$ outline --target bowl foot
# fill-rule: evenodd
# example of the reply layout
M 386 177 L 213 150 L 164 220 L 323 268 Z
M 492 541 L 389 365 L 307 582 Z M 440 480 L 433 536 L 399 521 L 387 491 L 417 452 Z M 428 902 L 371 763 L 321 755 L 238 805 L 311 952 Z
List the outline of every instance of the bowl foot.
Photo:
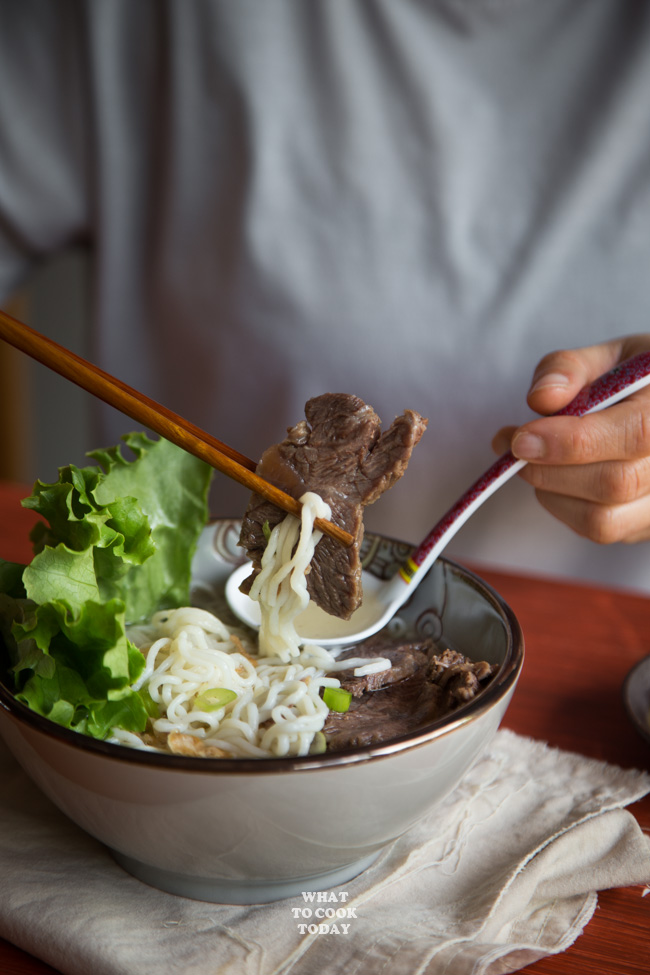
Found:
M 172 894 L 206 902 L 247 905 L 265 903 L 298 896 L 305 891 L 320 891 L 339 886 L 351 880 L 370 866 L 377 858 L 381 850 L 345 866 L 325 873 L 293 879 L 276 881 L 260 880 L 243 881 L 214 878 L 198 877 L 158 868 L 139 861 L 112 849 L 113 858 L 130 874 L 148 885 Z

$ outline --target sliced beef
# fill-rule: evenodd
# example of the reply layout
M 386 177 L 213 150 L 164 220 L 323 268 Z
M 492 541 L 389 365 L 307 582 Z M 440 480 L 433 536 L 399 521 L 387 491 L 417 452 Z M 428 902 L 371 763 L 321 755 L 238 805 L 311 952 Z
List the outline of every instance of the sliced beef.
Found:
M 433 646 L 430 641 L 404 644 L 396 647 L 394 643 L 386 645 L 385 640 L 373 642 L 369 641 L 343 652 L 337 659 L 341 662 L 350 658 L 372 659 L 378 657 L 385 657 L 391 661 L 390 669 L 375 673 L 359 676 L 354 675 L 354 668 L 336 672 L 336 677 L 340 680 L 341 686 L 355 697 L 359 697 L 367 691 L 375 691 L 411 677 L 421 671 L 426 672 Z
M 360 697 L 353 698 L 347 712 L 341 713 L 330 711 L 323 728 L 327 743 L 328 751 L 338 751 L 344 749 L 378 744 L 402 736 L 433 719 L 430 715 L 435 715 L 440 692 L 436 685 L 425 683 L 418 675 L 398 682 L 380 690 L 367 692 Z
M 458 652 L 447 649 L 442 654 L 433 656 L 429 667 L 428 680 L 438 686 L 442 692 L 442 705 L 446 711 L 450 711 L 467 702 L 477 695 L 493 676 L 496 668 L 485 661 L 475 662 L 468 659 Z
M 335 674 L 353 695 L 349 710 L 343 713 L 330 711 L 323 728 L 329 750 L 336 751 L 341 749 L 379 744 L 412 732 L 450 713 L 473 698 L 489 683 L 498 668 L 483 661 L 474 662 L 450 649 L 436 655 L 434 645 L 428 641 L 389 648 L 363 645 L 346 652 L 349 656 L 389 656 L 395 668 L 394 680 L 390 680 L 391 670 L 371 677 L 384 678 L 383 685 L 374 684 L 365 678 L 346 677 L 347 671 Z M 404 650 L 404 660 L 399 658 Z
M 409 410 L 395 419 L 389 429 L 382 433 L 379 418 L 372 408 L 353 395 L 328 393 L 309 400 L 305 408 L 306 418 L 288 430 L 286 439 L 266 450 L 257 468 L 260 475 L 297 499 L 308 490 L 317 493 L 330 505 L 334 522 L 354 536 L 355 544 L 348 549 L 325 535 L 318 544 L 308 577 L 308 587 L 311 598 L 328 613 L 346 619 L 359 607 L 362 596 L 359 549 L 363 535 L 362 510 L 395 483 L 404 473 L 413 449 L 423 434 L 427 421 L 417 413 Z M 264 531 L 265 522 L 272 529 L 286 514 L 254 493 L 243 518 L 240 541 L 254 564 L 253 574 L 242 585 L 243 591 L 248 592 L 259 567 L 266 543 Z

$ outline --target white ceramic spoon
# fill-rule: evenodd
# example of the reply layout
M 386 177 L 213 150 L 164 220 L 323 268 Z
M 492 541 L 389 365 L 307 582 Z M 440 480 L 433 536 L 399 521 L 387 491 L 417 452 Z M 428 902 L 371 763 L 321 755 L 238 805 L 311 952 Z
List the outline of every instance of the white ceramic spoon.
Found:
M 498 459 L 457 501 L 437 523 L 421 543 L 406 560 L 391 580 L 381 580 L 369 573 L 363 575 L 363 603 L 348 621 L 330 616 L 312 603 L 296 620 L 296 628 L 303 642 L 328 646 L 359 642 L 381 629 L 411 595 L 441 552 L 470 516 L 499 488 L 528 463 L 507 452 Z M 643 353 L 619 365 L 582 390 L 573 401 L 555 415 L 581 416 L 601 410 L 629 396 L 650 383 L 650 353 Z M 248 562 L 232 573 L 226 585 L 226 596 L 230 606 L 239 619 L 254 627 L 260 627 L 259 605 L 239 590 L 239 585 L 250 573 L 252 565 Z

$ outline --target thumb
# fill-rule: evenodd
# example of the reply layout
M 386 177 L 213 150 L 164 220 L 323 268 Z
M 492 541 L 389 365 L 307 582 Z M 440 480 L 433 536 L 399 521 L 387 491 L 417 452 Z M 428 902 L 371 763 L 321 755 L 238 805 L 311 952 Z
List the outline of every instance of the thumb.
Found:
M 527 397 L 528 405 L 539 414 L 548 415 L 556 412 L 568 404 L 583 387 L 587 385 L 622 361 L 623 356 L 624 340 L 619 339 L 601 344 L 574 349 L 554 351 L 545 356 L 536 367 Z

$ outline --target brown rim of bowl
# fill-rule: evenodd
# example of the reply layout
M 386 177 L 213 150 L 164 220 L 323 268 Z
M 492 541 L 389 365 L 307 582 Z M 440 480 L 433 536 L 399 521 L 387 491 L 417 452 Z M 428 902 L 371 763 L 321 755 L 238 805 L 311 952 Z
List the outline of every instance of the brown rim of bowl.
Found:
M 207 774 L 274 774 L 356 764 L 386 758 L 423 745 L 477 719 L 507 694 L 517 681 L 524 659 L 524 640 L 520 625 L 509 605 L 490 585 L 470 570 L 449 559 L 440 557 L 440 561 L 455 574 L 459 575 L 490 602 L 500 615 L 508 635 L 505 659 L 494 679 L 477 697 L 453 713 L 453 718 L 443 717 L 410 733 L 380 744 L 342 750 L 317 756 L 298 756 L 283 758 L 214 758 L 181 756 L 138 749 L 93 738 L 59 725 L 33 711 L 17 699 L 0 678 L 0 711 L 37 731 L 73 747 L 114 760 L 168 770 Z

